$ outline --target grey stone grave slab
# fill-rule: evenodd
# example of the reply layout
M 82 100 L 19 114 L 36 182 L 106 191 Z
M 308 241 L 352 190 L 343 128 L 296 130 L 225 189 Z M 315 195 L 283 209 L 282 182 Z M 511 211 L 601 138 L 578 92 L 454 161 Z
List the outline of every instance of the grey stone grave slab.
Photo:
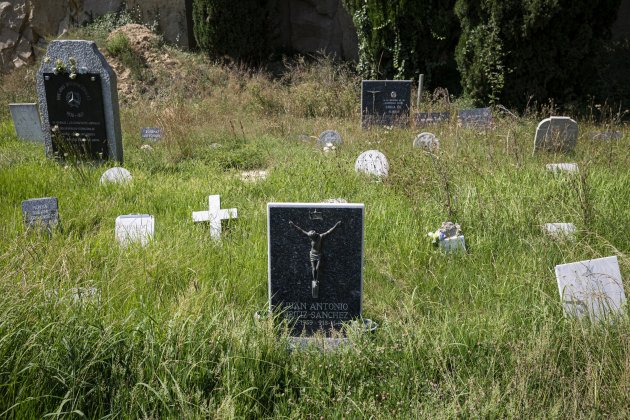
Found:
M 431 152 L 439 150 L 440 143 L 435 134 L 427 132 L 419 133 L 414 140 L 413 145 L 414 148 L 420 148 Z
M 319 332 L 327 336 L 343 333 L 343 324 L 362 319 L 362 287 L 364 208 L 363 204 L 285 203 L 268 203 L 268 272 L 269 306 L 272 311 L 288 322 L 292 336 L 312 336 Z
M 362 80 L 361 105 L 362 127 L 367 128 L 373 125 L 388 126 L 400 126 L 405 127 L 409 125 L 412 81 L 408 80 L 404 81 L 400 80 Z
M 546 169 L 551 172 L 556 173 L 566 172 L 569 173 L 575 173 L 579 172 L 579 167 L 577 163 L 552 163 L 546 165 Z
M 618 261 L 616 256 L 602 258 L 566 264 L 556 265 L 555 272 L 565 315 L 579 318 L 587 316 L 593 321 L 600 321 L 612 316 L 624 313 L 623 306 L 626 301 Z
M 43 198 L 39 198 L 22 201 L 22 210 L 25 226 L 28 228 L 42 229 L 51 232 L 53 227 L 59 223 L 58 201 L 56 197 L 47 197 Z
M 321 147 L 325 147 L 329 145 L 338 146 L 344 143 L 341 136 L 337 131 L 333 130 L 326 130 L 320 134 L 316 144 Z
M 163 136 L 163 131 L 161 128 L 153 127 L 143 127 L 145 128 L 141 128 L 141 138 L 156 141 L 162 138 Z
M 448 123 L 450 120 L 450 112 L 424 112 L 420 113 L 414 113 L 414 122 L 416 126 L 422 126 L 434 124 L 444 123 Z
M 491 108 L 479 108 L 475 109 L 466 109 L 458 111 L 457 117 L 458 125 L 463 128 L 485 129 L 492 128 L 493 124 L 493 119 L 492 115 Z
M 389 172 L 389 164 L 385 155 L 377 150 L 369 150 L 360 154 L 355 163 L 355 171 L 360 172 L 378 177 L 387 177 Z
M 571 223 L 547 223 L 543 225 L 543 231 L 549 236 L 555 239 L 559 239 L 560 240 L 564 239 L 571 240 L 575 239 L 575 235 L 576 229 L 575 225 Z
M 21 139 L 43 143 L 44 139 L 39 114 L 37 108 L 37 104 L 33 103 L 11 103 L 9 107 L 17 137 Z
M 537 128 L 534 141 L 534 150 L 542 150 L 562 152 L 570 152 L 575 148 L 578 136 L 578 126 L 575 121 L 568 117 L 551 117 L 541 121 Z
M 83 159 L 95 161 L 114 160 L 123 163 L 123 154 L 119 112 L 116 74 L 92 41 L 74 40 L 57 40 L 50 43 L 37 75 L 37 89 L 42 120 L 42 124 L 47 156 L 64 158 L 67 153 L 72 153 Z
M 622 139 L 623 135 L 621 131 L 604 131 L 600 132 L 590 132 L 589 136 L 591 140 L 617 140 Z

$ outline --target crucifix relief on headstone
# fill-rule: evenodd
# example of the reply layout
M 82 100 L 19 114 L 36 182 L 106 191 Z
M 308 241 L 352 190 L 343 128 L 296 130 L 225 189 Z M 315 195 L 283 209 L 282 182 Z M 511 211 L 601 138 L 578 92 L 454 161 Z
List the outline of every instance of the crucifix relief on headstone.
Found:
M 210 222 L 210 233 L 212 238 L 216 240 L 221 240 L 221 220 L 232 219 L 237 218 L 237 208 L 225 209 L 221 209 L 220 199 L 220 195 L 210 195 L 208 201 L 208 211 L 198 211 L 192 213 L 193 222 Z
M 362 86 L 361 109 L 362 123 L 362 127 L 367 128 L 372 125 L 391 126 L 401 126 L 406 127 L 409 123 L 412 80 L 362 80 Z
M 345 323 L 361 318 L 363 242 L 363 204 L 317 203 L 268 203 L 269 265 L 269 305 L 271 310 L 288 322 L 292 336 L 313 336 L 317 331 L 329 336 L 334 332 L 342 332 Z

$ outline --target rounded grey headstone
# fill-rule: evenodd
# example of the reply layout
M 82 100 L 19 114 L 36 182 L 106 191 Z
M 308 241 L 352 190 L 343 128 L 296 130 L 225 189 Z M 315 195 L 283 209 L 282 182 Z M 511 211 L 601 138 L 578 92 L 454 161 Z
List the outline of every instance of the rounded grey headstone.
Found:
M 130 173 L 127 169 L 120 167 L 113 167 L 104 172 L 100 179 L 100 183 L 103 185 L 109 183 L 116 183 L 120 184 L 122 183 L 126 183 L 132 180 L 132 177 Z
M 326 130 L 321 133 L 317 141 L 317 145 L 321 147 L 325 147 L 329 144 L 336 146 L 343 144 L 343 141 L 341 136 L 337 131 L 333 130 Z
M 552 151 L 570 152 L 575 148 L 578 136 L 578 126 L 575 120 L 568 117 L 551 117 L 541 121 L 538 126 L 536 131 L 534 145 L 534 150 L 542 149 Z
M 417 135 L 413 143 L 413 148 L 420 148 L 429 151 L 435 151 L 439 150 L 439 141 L 436 136 L 432 133 L 424 132 Z
M 385 155 L 377 150 L 369 150 L 360 154 L 355 163 L 355 169 L 356 171 L 380 177 L 387 177 L 389 172 L 389 164 Z

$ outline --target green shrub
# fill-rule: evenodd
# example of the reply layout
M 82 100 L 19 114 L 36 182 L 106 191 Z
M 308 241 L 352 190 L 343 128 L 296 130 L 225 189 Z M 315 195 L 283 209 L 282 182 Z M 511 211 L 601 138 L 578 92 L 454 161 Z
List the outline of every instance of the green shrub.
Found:
M 517 1 L 495 0 L 456 0 L 455 12 L 460 21 L 462 30 L 456 53 L 456 58 L 465 94 L 482 103 L 501 103 L 522 106 L 532 100 L 545 101 L 551 98 L 567 102 L 581 97 L 592 92 L 593 78 L 597 75 L 596 52 L 602 47 L 602 41 L 610 36 L 610 28 L 621 0 L 529 0 Z
M 364 77 L 373 78 L 389 78 L 402 79 L 415 78 L 420 74 L 425 74 L 426 83 L 430 86 L 447 87 L 451 92 L 459 90 L 459 79 L 453 54 L 460 32 L 458 23 L 453 11 L 455 0 L 440 1 L 434 0 L 344 0 L 345 7 L 352 16 L 359 40 L 359 70 Z
M 195 38 L 198 46 L 212 57 L 217 58 L 229 57 L 244 62 L 256 62 L 266 56 L 268 48 L 266 35 L 268 31 L 266 15 L 266 1 L 248 0 L 233 1 L 227 0 L 193 0 L 193 25 Z

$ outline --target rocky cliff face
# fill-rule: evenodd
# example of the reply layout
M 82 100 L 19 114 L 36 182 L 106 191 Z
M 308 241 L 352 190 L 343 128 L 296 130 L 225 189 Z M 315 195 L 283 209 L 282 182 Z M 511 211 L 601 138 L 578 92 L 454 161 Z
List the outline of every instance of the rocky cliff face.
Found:
M 6 70 L 24 65 L 34 60 L 35 55 L 45 50 L 43 44 L 45 36 L 56 36 L 61 34 L 73 25 L 79 25 L 110 12 L 116 12 L 125 7 L 146 24 L 154 26 L 164 34 L 166 40 L 184 47 L 189 47 L 189 31 L 186 6 L 190 0 L 26 0 L 0 1 L 0 70 Z

